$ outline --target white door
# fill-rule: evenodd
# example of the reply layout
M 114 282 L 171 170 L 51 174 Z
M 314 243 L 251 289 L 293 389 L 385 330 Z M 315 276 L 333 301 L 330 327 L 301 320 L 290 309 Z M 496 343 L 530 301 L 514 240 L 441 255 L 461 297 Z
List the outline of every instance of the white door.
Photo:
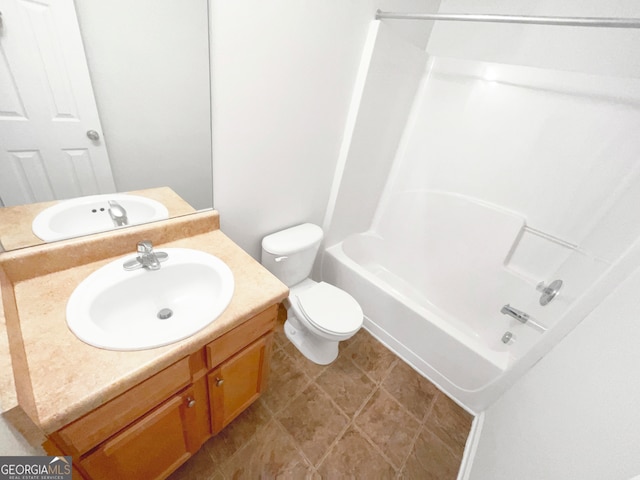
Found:
M 74 7 L 73 0 L 0 0 L 1 23 L 0 30 L 0 197 L 5 206 L 67 198 L 86 195 L 115 192 L 115 185 L 103 137 L 79 28 Z M 87 134 L 93 130 L 99 138 L 92 141 Z

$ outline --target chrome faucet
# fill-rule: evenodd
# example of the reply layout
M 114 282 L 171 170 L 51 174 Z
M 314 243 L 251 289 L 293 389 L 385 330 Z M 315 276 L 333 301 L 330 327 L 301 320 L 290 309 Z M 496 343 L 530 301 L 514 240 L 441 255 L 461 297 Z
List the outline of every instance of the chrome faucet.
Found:
M 530 318 L 528 314 L 513 307 L 508 304 L 503 306 L 500 313 L 508 315 L 514 318 L 522 323 L 526 323 Z
M 523 324 L 527 324 L 540 331 L 541 332 L 547 331 L 547 327 L 532 319 L 530 315 L 511 306 L 508 304 L 503 306 L 500 313 L 508 315 L 514 318 Z
M 128 221 L 127 214 L 126 210 L 117 202 L 109 199 L 108 203 L 109 207 L 108 212 L 113 222 L 114 226 L 123 226 L 128 225 Z
M 135 270 L 139 268 L 144 268 L 148 270 L 159 270 L 161 266 L 160 263 L 167 260 L 168 254 L 164 252 L 155 252 L 153 249 L 152 242 L 148 240 L 138 242 L 137 247 L 138 256 L 134 259 L 126 261 L 123 265 L 124 270 Z

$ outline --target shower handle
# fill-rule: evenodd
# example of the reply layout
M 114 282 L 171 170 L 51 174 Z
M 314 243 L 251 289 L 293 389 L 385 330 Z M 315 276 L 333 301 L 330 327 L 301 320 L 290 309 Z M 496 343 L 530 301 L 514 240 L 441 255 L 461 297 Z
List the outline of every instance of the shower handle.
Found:
M 539 301 L 540 305 L 545 306 L 555 298 L 558 294 L 563 284 L 563 280 L 553 280 L 549 285 L 545 285 L 544 282 L 540 282 L 535 289 L 542 293 Z

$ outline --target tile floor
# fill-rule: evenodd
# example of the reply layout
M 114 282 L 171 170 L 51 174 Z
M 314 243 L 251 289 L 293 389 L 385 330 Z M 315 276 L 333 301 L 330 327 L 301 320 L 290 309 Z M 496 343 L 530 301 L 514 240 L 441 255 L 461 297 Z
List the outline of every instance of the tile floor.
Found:
M 287 479 L 428 479 L 447 480 L 456 478 L 471 423 L 472 417 L 363 330 L 347 342 L 343 342 L 338 360 L 328 366 L 319 366 L 310 362 L 300 354 L 279 329 L 275 336 L 269 387 L 262 397 L 221 432 L 203 445 L 199 452 L 171 476 L 169 480 L 188 479 L 213 479 L 217 480 L 278 478 Z

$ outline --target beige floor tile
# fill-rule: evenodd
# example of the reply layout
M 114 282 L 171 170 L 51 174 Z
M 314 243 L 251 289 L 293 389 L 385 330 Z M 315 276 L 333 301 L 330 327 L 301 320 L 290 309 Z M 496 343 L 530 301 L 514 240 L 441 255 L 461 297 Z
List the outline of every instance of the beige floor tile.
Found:
M 344 354 L 349 358 L 371 378 L 376 383 L 381 381 L 388 373 L 392 365 L 397 361 L 397 357 L 389 350 L 364 330 L 361 330 L 362 334 L 358 335 L 358 338 L 344 350 Z
M 319 467 L 318 472 L 323 479 L 390 479 L 394 478 L 396 471 L 380 454 L 374 447 L 357 429 L 350 427 L 335 445 Z
M 314 469 L 301 454 L 292 438 L 284 431 L 282 426 L 277 421 L 273 420 L 266 427 L 254 436 L 233 456 L 219 467 L 226 479 L 300 479 L 310 477 L 315 473 Z
M 267 389 L 262 396 L 262 400 L 272 413 L 276 413 L 283 409 L 287 404 L 312 381 L 283 350 L 277 349 L 272 353 L 271 370 L 269 376 L 269 384 Z
M 417 439 L 414 447 L 406 462 L 404 467 L 401 472 L 400 478 L 410 479 L 431 480 L 456 480 L 459 469 L 461 459 L 457 456 L 434 434 L 427 429 L 423 429 Z
M 360 409 L 376 387 L 373 381 L 365 374 L 346 356 L 339 356 L 339 358 L 332 364 L 316 379 L 316 383 L 325 391 L 330 395 L 339 406 L 347 415 L 352 416 Z
M 213 478 L 217 475 L 221 478 L 221 474 L 207 451 L 203 448 L 201 449 L 192 457 L 172 474 L 169 476 L 167 480 L 209 480 Z
M 457 454 L 462 455 L 471 426 L 473 417 L 445 395 L 440 392 L 437 397 L 432 410 L 425 423 L 425 427 L 429 429 Z
M 415 438 L 420 428 L 420 423 L 410 414 L 392 397 L 382 389 L 378 389 L 353 421 L 391 461 L 396 468 L 400 468 L 411 450 Z
M 390 394 L 420 421 L 422 421 L 431 408 L 432 403 L 440 391 L 434 385 L 402 361 L 398 361 L 381 384 L 386 390 Z
M 233 455 L 255 435 L 267 426 L 272 417 L 270 412 L 264 405 L 262 399 L 259 399 L 233 421 L 217 435 L 205 443 L 202 448 L 207 451 L 217 465 Z
M 313 383 L 299 395 L 282 411 L 276 417 L 299 446 L 302 451 L 313 465 L 317 465 L 329 448 L 345 429 L 350 419 L 336 407 L 329 396 Z

